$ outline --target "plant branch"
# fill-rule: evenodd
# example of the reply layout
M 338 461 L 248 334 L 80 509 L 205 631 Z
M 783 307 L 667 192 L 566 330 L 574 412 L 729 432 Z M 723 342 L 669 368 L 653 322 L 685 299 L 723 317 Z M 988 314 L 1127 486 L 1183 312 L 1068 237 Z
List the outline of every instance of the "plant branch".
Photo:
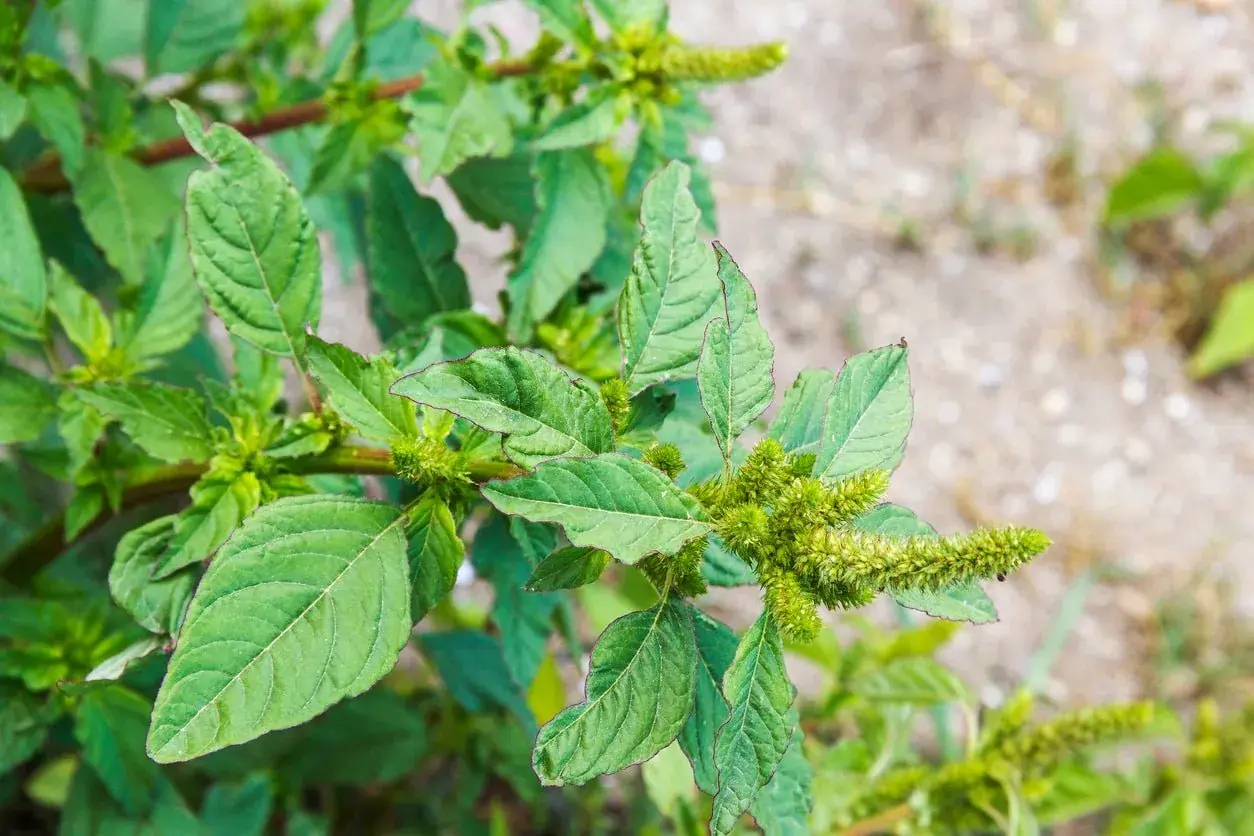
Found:
M 98 529 L 117 516 L 160 500 L 185 494 L 194 483 L 207 472 L 207 465 L 187 463 L 154 469 L 126 489 L 117 510 L 105 509 L 83 528 L 73 542 L 65 538 L 65 513 L 58 515 L 37 530 L 22 544 L 0 558 L 0 579 L 20 588 L 28 585 L 35 575 L 71 545 Z M 321 455 L 285 462 L 290 472 L 302 475 L 325 474 L 394 475 L 390 451 L 384 448 L 344 445 Z M 489 461 L 473 461 L 467 464 L 467 476 L 476 483 L 518 475 L 521 471 L 509 462 Z
M 255 119 L 245 119 L 230 123 L 231 127 L 247 137 L 254 138 L 287 130 L 323 120 L 329 113 L 326 101 L 320 98 L 303 102 L 273 111 Z M 61 167 L 61 157 L 53 153 L 27 169 L 20 180 L 24 188 L 41 193 L 55 193 L 67 189 L 70 184 Z M 138 148 L 130 155 L 143 166 L 152 166 L 194 155 L 194 151 L 185 137 L 180 136 Z M 421 87 L 425 76 L 415 75 L 380 84 L 373 92 L 373 100 L 398 98 Z M 501 61 L 488 66 L 489 73 L 500 78 L 531 74 L 536 68 L 527 60 Z
M 875 815 L 857 822 L 840 832 L 840 836 L 873 836 L 873 834 L 886 833 L 890 832 L 895 825 L 907 818 L 913 813 L 908 804 L 902 804 L 883 811 Z

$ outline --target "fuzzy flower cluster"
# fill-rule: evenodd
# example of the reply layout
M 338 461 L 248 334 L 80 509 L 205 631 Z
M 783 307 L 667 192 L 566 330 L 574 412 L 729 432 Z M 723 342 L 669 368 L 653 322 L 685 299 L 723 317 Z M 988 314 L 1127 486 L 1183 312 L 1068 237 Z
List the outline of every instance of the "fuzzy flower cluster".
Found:
M 730 479 L 714 479 L 689 489 L 707 508 L 724 543 L 755 568 L 763 588 L 766 605 L 785 634 L 800 640 L 813 640 L 820 628 L 819 607 L 850 608 L 867 604 L 880 592 L 912 589 L 937 590 L 975 579 L 996 577 L 1015 570 L 1049 547 L 1049 538 L 1035 529 L 1013 528 L 984 529 L 955 537 L 899 537 L 866 532 L 855 526 L 855 521 L 878 505 L 889 484 L 889 473 L 875 469 L 852 474 L 830 485 L 812 475 L 814 455 L 786 453 L 777 441 L 768 438 L 759 443 Z

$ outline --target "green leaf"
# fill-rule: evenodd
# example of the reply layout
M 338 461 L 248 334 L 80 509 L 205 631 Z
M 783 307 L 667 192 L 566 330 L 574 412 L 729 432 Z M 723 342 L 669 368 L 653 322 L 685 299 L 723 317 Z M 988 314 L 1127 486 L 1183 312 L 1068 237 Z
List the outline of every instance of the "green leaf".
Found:
M 624 32 L 636 26 L 643 26 L 659 32 L 668 14 L 665 0 L 591 0 L 593 6 L 601 17 L 608 23 L 613 31 L 617 33 Z
M 850 684 L 851 690 L 874 702 L 924 705 L 967 700 L 968 690 L 956 675 L 934 660 L 924 657 L 898 659 L 875 672 L 859 678 Z
M 92 458 L 95 445 L 102 435 L 109 421 L 96 408 L 86 403 L 82 398 L 82 389 L 64 389 L 58 399 L 58 432 L 65 443 L 68 459 L 68 472 L 75 473 Z
M 564 589 L 572 589 L 596 581 L 608 565 L 611 559 L 610 553 L 594 548 L 583 548 L 571 546 L 562 548 L 545 557 L 535 568 L 525 583 L 526 590 L 532 592 L 540 592 Z
M 144 41 L 144 53 L 149 74 L 180 73 L 196 70 L 233 47 L 244 23 L 246 5 L 232 0 L 161 0 L 149 3 Z
M 499 639 L 475 630 L 458 630 L 422 633 L 417 639 L 424 653 L 440 674 L 453 697 L 469 712 L 483 713 L 495 708 L 507 709 L 526 727 L 534 730 L 534 721 L 522 690 L 509 671 Z
M 125 432 L 135 443 L 151 455 L 166 461 L 206 461 L 213 455 L 212 426 L 208 419 L 204 401 L 197 392 L 156 383 L 132 382 L 124 384 L 99 384 L 80 390 L 79 395 L 84 401 L 112 419 L 120 421 Z
M 526 236 L 537 213 L 534 193 L 533 158 L 530 154 L 517 154 L 504 158 L 491 158 L 483 157 L 467 160 L 448 175 L 447 180 L 463 209 L 471 219 L 494 230 L 510 224 L 519 236 Z
M 600 96 L 568 107 L 555 118 L 543 135 L 531 145 L 534 151 L 550 151 L 579 148 L 611 140 L 621 123 L 615 98 Z
M 67 336 L 89 362 L 98 362 L 106 358 L 113 341 L 112 329 L 109 321 L 97 299 L 85 290 L 56 262 L 50 262 L 48 276 L 50 286 L 49 307 L 56 316 Z
M 757 575 L 745 561 L 727 548 L 716 535 L 712 535 L 706 549 L 701 567 L 702 575 L 711 586 L 732 587 L 758 584 Z
M 910 428 L 913 415 L 906 347 L 894 345 L 855 355 L 847 360 L 838 377 L 830 398 L 822 440 L 818 449 L 814 473 L 829 482 L 871 468 L 893 469 L 900 460 Z
M 457 235 L 438 202 L 417 192 L 401 164 L 388 156 L 380 156 L 371 168 L 369 202 L 366 224 L 369 249 L 369 276 L 371 287 L 388 313 L 405 325 L 419 325 L 434 313 L 470 308 L 471 298 L 465 273 L 456 261 Z
M 406 119 L 398 103 L 383 98 L 372 103 L 353 119 L 332 125 L 323 137 L 315 152 L 312 168 L 305 191 L 311 195 L 340 191 L 357 186 L 359 177 L 383 151 L 402 137 L 405 133 Z
M 596 42 L 590 19 L 583 6 L 582 0 L 525 0 L 526 5 L 535 10 L 539 15 L 543 27 L 567 43 L 591 45 Z
M 281 499 L 256 511 L 219 552 L 198 587 L 154 708 L 148 743 L 149 755 L 160 764 L 185 760 L 309 720 L 343 698 L 363 692 L 392 668 L 410 633 L 408 578 L 401 515 L 389 505 L 341 496 L 302 496 Z
M 512 127 L 506 114 L 499 108 L 488 83 L 447 60 L 439 60 L 428 66 L 423 86 L 406 97 L 405 104 L 412 117 L 410 127 L 418 141 L 421 160 L 421 177 L 424 182 L 452 171 L 467 159 L 483 156 L 507 156 L 512 148 Z
M 717 730 L 714 759 L 718 769 L 719 782 L 711 816 L 711 834 L 729 834 L 740 817 L 751 806 L 759 791 L 771 779 L 787 748 L 793 733 L 789 710 L 793 702 L 794 690 L 784 665 L 782 640 L 777 625 L 768 611 L 764 611 L 741 639 L 723 682 L 723 693 L 730 707 L 729 719 Z
M 613 199 L 607 173 L 589 149 L 542 153 L 537 157 L 535 166 L 537 215 L 531 227 L 516 269 L 510 277 L 507 288 L 510 300 L 510 329 L 521 337 L 530 335 L 535 324 L 547 317 L 596 260 L 605 244 L 606 216 Z
M 538 353 L 511 348 L 478 350 L 463 360 L 437 364 L 398 380 L 391 391 L 421 404 L 452 412 L 490 432 L 505 434 L 504 447 L 507 456 L 526 468 L 556 457 L 589 456 L 613 450 L 613 432 L 609 414 L 598 392 L 590 384 L 572 380 Z
M 326 389 L 331 404 L 340 415 L 351 424 L 364 439 L 390 444 L 396 440 L 416 437 L 418 429 L 412 404 L 390 393 L 389 388 L 401 376 L 383 356 L 367 360 L 344 346 L 309 336 L 307 342 L 309 368 Z
M 179 219 L 169 235 L 155 247 L 148 260 L 146 278 L 141 288 L 135 309 L 129 312 L 119 329 L 121 333 L 119 342 L 129 358 L 138 361 L 170 354 L 186 346 L 201 329 L 204 319 L 203 301 L 192 272 L 184 223 Z
M 127 283 L 140 284 L 143 280 L 150 248 L 166 231 L 178 213 L 179 204 L 159 178 L 127 156 L 91 147 L 87 152 L 84 166 L 75 179 L 74 197 L 84 223 L 112 266 L 117 269 Z
M 73 771 L 72 783 L 65 799 L 59 833 L 63 836 L 97 836 L 101 834 L 199 834 L 200 824 L 196 817 L 187 807 L 176 788 L 164 775 L 157 774 L 151 807 L 146 815 L 131 815 L 114 800 L 93 769 L 81 767 Z
M 0 80 L 0 141 L 8 141 L 25 120 L 27 108 L 27 101 L 17 88 L 5 81 Z
M 57 415 L 57 393 L 55 388 L 48 382 L 16 367 L 0 365 L 0 402 L 4 407 L 0 412 L 0 444 L 11 444 L 32 441 L 40 437 L 45 427 Z
M 1203 338 L 1189 360 L 1189 372 L 1196 377 L 1207 377 L 1227 367 L 1254 356 L 1254 279 L 1247 279 L 1228 286 Z
M 730 468 L 734 442 L 771 403 L 774 396 L 774 346 L 758 317 L 756 294 L 746 278 L 724 248 L 716 242 L 714 246 L 718 261 L 718 274 L 722 287 L 723 310 L 708 325 L 697 368 L 697 376 L 702 403 L 728 468 Z
M 133 617 L 139 625 L 153 633 L 177 636 L 197 584 L 199 573 L 193 569 L 154 579 L 154 571 L 175 530 L 176 517 L 172 515 L 160 518 L 127 532 L 118 543 L 108 580 L 111 594 L 119 606 Z
M 464 544 L 458 535 L 456 522 L 446 502 L 433 494 L 423 498 L 410 512 L 407 530 L 409 567 L 412 586 L 411 617 L 415 623 L 421 621 L 434 606 L 447 597 L 454 587 L 459 569 L 464 559 Z
M 677 742 L 673 742 L 640 766 L 647 797 L 664 817 L 675 819 L 683 809 L 697 801 L 691 766 L 682 752 Z M 677 827 L 677 832 L 685 833 L 690 831 L 682 830 Z
M 87 682 L 107 682 L 121 679 L 132 664 L 160 650 L 163 645 L 162 639 L 156 636 L 148 636 L 137 641 L 95 666 L 83 679 Z M 183 612 L 179 612 L 180 620 Z
M 978 624 L 998 621 L 996 606 L 978 583 L 972 582 L 937 591 L 901 590 L 893 593 L 894 600 L 903 607 L 923 612 L 934 617 Z M 857 519 L 854 526 L 868 532 L 892 536 L 936 536 L 935 529 L 904 507 L 888 503 L 884 503 Z
M 692 622 L 686 603 L 670 597 L 649 610 L 633 613 L 614 621 L 599 638 L 591 654 L 585 701 L 565 709 L 539 731 L 533 753 L 533 766 L 543 785 L 579 785 L 601 774 L 612 773 L 651 757 L 675 739 L 693 707 L 697 658 Z
M 44 138 L 60 152 L 62 170 L 73 179 L 82 167 L 84 157 L 85 129 L 76 95 L 66 86 L 59 83 L 40 83 L 27 88 L 29 120 Z
M 43 745 L 56 712 L 16 682 L 0 680 L 0 777 L 35 755 Z
M 192 505 L 180 513 L 171 538 L 152 572 L 152 576 L 157 579 L 169 577 L 184 567 L 211 558 L 244 518 L 261 504 L 261 485 L 255 473 L 229 468 L 215 468 L 193 485 L 190 490 Z
M 794 708 L 789 723 L 796 728 L 792 739 L 773 777 L 760 792 L 750 810 L 766 836 L 807 836 L 812 832 L 809 823 L 809 812 L 812 805 L 812 769 L 803 752 L 804 734 Z
M 0 327 L 18 337 L 33 340 L 41 340 L 45 330 L 45 312 L 47 301 L 47 280 L 41 248 L 20 188 L 8 172 L 0 168 Z
M 262 775 L 256 775 L 240 783 L 215 783 L 206 794 L 202 816 L 203 836 L 263 836 L 271 812 L 272 794 L 270 780 Z
M 679 743 L 691 763 L 697 785 L 704 792 L 712 796 L 718 791 L 718 768 L 715 762 L 715 741 L 717 732 L 727 720 L 730 710 L 723 696 L 723 679 L 736 654 L 739 641 L 732 630 L 696 607 L 691 607 L 691 615 L 694 623 L 698 660 L 694 706 L 679 735 Z
M 195 150 L 212 164 L 212 168 L 193 172 L 188 181 L 186 202 L 191 258 L 195 275 L 210 305 L 231 333 L 268 352 L 293 358 L 299 366 L 303 361 L 306 328 L 316 331 L 321 305 L 321 279 L 320 256 L 315 231 L 296 191 L 274 163 L 231 127 L 217 123 L 206 133 L 195 114 L 176 102 L 177 119 Z
M 710 529 L 700 504 L 653 467 L 624 455 L 611 453 L 585 459 L 559 459 L 541 463 L 533 473 L 505 481 L 492 481 L 482 487 L 483 496 L 504 513 L 562 525 L 573 545 L 606 549 L 616 560 L 631 564 L 651 553 L 673 554 L 688 541 L 706 533 Z
M 767 436 L 778 441 L 786 451 L 800 454 L 811 453 L 817 454 L 823 437 L 823 429 L 831 396 L 836 384 L 836 377 L 827 370 L 807 369 L 800 373 L 794 382 L 785 393 L 782 405 L 768 429 Z
M 92 768 L 116 801 L 129 815 L 142 815 L 151 810 L 161 771 L 145 754 L 143 742 L 148 723 L 149 706 L 146 700 L 134 692 L 116 684 L 88 688 L 79 701 L 76 710 L 75 737 L 82 746 L 83 758 Z
M 1138 220 L 1162 216 L 1179 210 L 1198 197 L 1204 186 L 1204 178 L 1188 156 L 1178 150 L 1170 148 L 1160 148 L 1151 152 L 1127 170 L 1119 180 L 1110 187 L 1105 208 L 1105 224 L 1113 226 L 1123 226 Z
M 359 39 L 365 39 L 376 32 L 389 26 L 403 15 L 408 4 L 408 0 L 353 0 L 352 9 L 354 26 Z
M 713 251 L 698 238 L 699 212 L 688 189 L 690 170 L 684 163 L 673 162 L 651 180 L 644 192 L 641 209 L 642 237 L 634 255 L 632 271 L 625 283 L 618 307 L 618 330 L 623 353 L 623 376 L 632 395 L 655 383 L 694 376 L 707 323 L 720 311 L 721 291 Z

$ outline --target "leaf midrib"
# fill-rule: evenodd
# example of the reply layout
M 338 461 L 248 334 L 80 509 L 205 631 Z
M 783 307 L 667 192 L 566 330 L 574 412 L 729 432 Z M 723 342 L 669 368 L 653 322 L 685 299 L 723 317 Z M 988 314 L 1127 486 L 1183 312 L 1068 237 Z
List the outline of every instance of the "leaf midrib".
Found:
M 176 738 L 187 730 L 210 706 L 215 704 L 225 691 L 239 680 L 257 661 L 270 652 L 277 642 L 290 632 L 297 624 L 301 623 L 308 614 L 340 581 L 356 564 L 359 559 L 368 552 L 395 526 L 401 523 L 405 518 L 405 514 L 398 514 L 397 518 L 387 525 L 347 562 L 344 567 L 308 605 L 264 647 L 260 650 L 185 722 L 178 729 L 154 754 L 158 754 L 166 750 Z

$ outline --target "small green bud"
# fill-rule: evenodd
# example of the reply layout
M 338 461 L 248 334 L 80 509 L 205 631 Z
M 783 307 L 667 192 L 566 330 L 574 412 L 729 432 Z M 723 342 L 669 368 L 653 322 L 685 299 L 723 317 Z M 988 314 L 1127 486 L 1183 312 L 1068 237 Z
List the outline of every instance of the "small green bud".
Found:
M 791 479 L 786 455 L 778 441 L 768 438 L 756 444 L 744 463 L 737 470 L 729 492 L 739 501 L 765 504 L 772 503 Z
M 816 459 L 816 454 L 812 453 L 788 453 L 789 470 L 792 476 L 801 478 L 808 477 L 812 475 Z
M 768 517 L 760 506 L 749 504 L 742 504 L 729 509 L 722 517 L 718 525 L 718 533 L 728 547 L 740 555 L 755 563 L 760 562 L 763 552 L 769 541 Z
M 469 482 L 461 467 L 456 453 L 442 442 L 429 439 L 418 439 L 399 442 L 392 448 L 391 457 L 394 470 L 398 478 L 416 485 L 422 490 L 430 488 L 446 488 L 456 484 Z
M 613 378 L 603 383 L 600 389 L 600 394 L 610 415 L 611 420 L 615 433 L 620 432 L 626 424 L 630 416 L 631 410 L 630 394 L 625 382 L 620 378 Z
M 1032 692 L 1026 688 L 1021 688 L 1006 700 L 1004 704 L 991 713 L 982 730 L 980 745 L 980 752 L 986 752 L 996 750 L 1026 727 L 1031 718 L 1035 703 Z
M 767 609 L 778 624 L 783 635 L 804 642 L 810 642 L 817 638 L 822 628 L 822 622 L 818 612 L 818 602 L 791 570 L 776 566 L 764 566 L 758 571 L 764 590 L 764 601 Z
M 788 54 L 787 45 L 776 42 L 738 48 L 671 46 L 663 52 L 661 60 L 661 72 L 666 79 L 677 81 L 720 82 L 745 80 L 766 74 L 783 63 Z
M 665 444 L 653 444 L 643 455 L 643 460 L 664 473 L 671 479 L 675 479 L 686 467 L 678 447 L 673 444 Z
M 996 755 L 1018 765 L 1024 772 L 1045 770 L 1084 748 L 1098 744 L 1120 741 L 1145 729 L 1154 716 L 1154 705 L 1148 701 L 1127 704 L 1092 707 L 1064 713 L 1050 721 L 1028 729 L 1004 741 L 996 750 Z
M 880 469 L 872 469 L 852 474 L 840 480 L 829 490 L 829 499 L 835 515 L 839 520 L 849 521 L 873 509 L 889 488 L 890 472 Z
M 708 537 L 702 537 L 688 542 L 674 555 L 653 554 L 642 559 L 636 565 L 660 592 L 665 591 L 668 587 L 673 592 L 683 597 L 695 597 L 705 593 L 708 587 L 700 569 L 708 543 Z

